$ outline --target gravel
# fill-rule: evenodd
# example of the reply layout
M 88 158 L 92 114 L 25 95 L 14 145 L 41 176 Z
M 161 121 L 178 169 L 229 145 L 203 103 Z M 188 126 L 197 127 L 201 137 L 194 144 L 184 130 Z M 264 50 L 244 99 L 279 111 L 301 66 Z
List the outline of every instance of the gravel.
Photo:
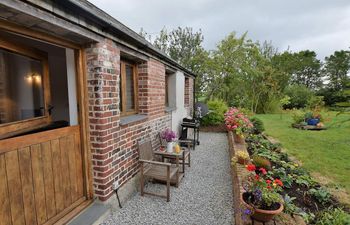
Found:
M 135 193 L 130 200 L 126 202 L 122 209 L 119 209 L 111 214 L 101 225 L 114 225 L 133 224 L 156 225 L 212 225 L 216 224 L 221 225 L 232 224 L 233 220 L 232 183 L 230 173 L 230 169 L 227 139 L 226 133 L 200 133 L 200 139 L 201 143 L 191 153 L 191 167 L 186 169 L 186 175 L 180 183 L 179 188 L 171 187 L 171 198 L 169 203 L 163 198 L 155 197 L 147 195 L 141 198 L 140 193 Z M 148 183 L 145 189 L 154 192 L 165 192 L 165 185 Z

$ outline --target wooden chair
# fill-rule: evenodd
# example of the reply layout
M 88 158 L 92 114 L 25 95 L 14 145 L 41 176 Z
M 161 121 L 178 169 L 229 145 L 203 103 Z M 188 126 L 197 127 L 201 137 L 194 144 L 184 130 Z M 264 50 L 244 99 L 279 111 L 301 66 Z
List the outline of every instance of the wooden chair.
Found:
M 185 153 L 183 158 L 182 156 L 178 159 L 180 159 L 180 164 L 183 164 L 188 166 L 191 167 L 191 154 L 190 149 L 193 148 L 193 142 L 190 140 L 179 140 L 177 141 L 180 146 L 187 146 L 185 147 L 181 147 L 184 151 Z M 160 132 L 158 136 L 159 137 L 160 145 L 166 148 L 167 144 L 166 140 L 165 140 L 162 138 Z M 186 161 L 187 159 L 187 163 Z
M 179 172 L 178 174 L 179 168 L 171 165 L 173 164 L 155 161 L 154 156 L 154 151 L 153 153 L 151 139 L 140 142 L 138 142 L 138 146 L 141 166 L 140 170 L 141 176 L 141 196 L 144 196 L 144 194 L 147 194 L 166 198 L 168 203 L 170 200 L 170 185 L 171 179 L 176 178 L 178 181 Z M 166 182 L 167 189 L 166 190 L 166 195 L 163 195 L 155 193 L 145 192 L 144 187 L 145 178 L 150 178 Z M 178 187 L 178 184 L 175 185 Z

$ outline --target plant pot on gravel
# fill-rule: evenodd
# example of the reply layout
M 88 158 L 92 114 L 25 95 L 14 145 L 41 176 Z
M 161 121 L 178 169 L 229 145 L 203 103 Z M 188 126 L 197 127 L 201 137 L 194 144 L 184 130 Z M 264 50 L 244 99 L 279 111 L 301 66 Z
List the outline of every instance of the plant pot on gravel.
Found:
M 283 210 L 284 209 L 283 204 L 279 203 L 275 203 L 270 206 L 269 209 L 260 209 L 255 207 L 250 204 L 248 204 L 250 198 L 253 198 L 252 193 L 246 192 L 245 192 L 241 194 L 241 201 L 244 206 L 251 211 L 251 216 L 254 220 L 262 222 L 268 222 L 272 220 L 276 215 L 280 214 Z

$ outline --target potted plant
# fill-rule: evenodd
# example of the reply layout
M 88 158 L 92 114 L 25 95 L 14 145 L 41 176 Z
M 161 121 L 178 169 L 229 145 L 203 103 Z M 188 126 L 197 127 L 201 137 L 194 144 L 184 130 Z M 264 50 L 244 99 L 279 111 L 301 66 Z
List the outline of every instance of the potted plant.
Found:
M 247 209 L 245 212 L 249 212 L 250 216 L 254 219 L 261 222 L 266 222 L 271 221 L 273 217 L 277 215 L 283 211 L 282 196 L 278 193 L 282 190 L 283 184 L 279 179 L 265 179 L 263 175 L 259 175 L 254 173 L 256 169 L 255 164 L 250 164 L 246 166 L 247 170 L 251 172 L 243 182 L 243 187 L 245 191 L 241 196 L 241 200 L 243 204 Z
M 253 125 L 245 114 L 238 109 L 236 108 L 230 108 L 225 114 L 225 124 L 228 131 L 233 131 L 234 133 L 234 142 L 243 144 L 244 142 L 244 134 L 248 129 L 253 127 Z
M 244 165 L 248 164 L 250 160 L 249 154 L 247 152 L 240 150 L 236 152 L 235 156 L 237 160 L 238 163 Z
M 167 152 L 173 152 L 173 149 L 174 141 L 176 137 L 176 136 L 175 132 L 169 129 L 164 130 L 161 134 L 161 138 L 165 140 L 166 140 L 167 144 Z

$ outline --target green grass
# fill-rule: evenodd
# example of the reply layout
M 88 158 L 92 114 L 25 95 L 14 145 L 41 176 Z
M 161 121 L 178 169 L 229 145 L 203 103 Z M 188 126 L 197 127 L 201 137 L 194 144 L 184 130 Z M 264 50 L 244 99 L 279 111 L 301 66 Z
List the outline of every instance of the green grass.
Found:
M 315 172 L 331 180 L 334 184 L 344 188 L 349 195 L 350 193 L 350 122 L 340 125 L 336 122 L 343 121 L 350 116 L 343 115 L 337 116 L 335 112 L 329 113 L 331 121 L 325 123 L 328 128 L 327 130 L 319 131 L 310 131 L 291 128 L 292 119 L 289 114 L 283 114 L 282 120 L 280 114 L 265 114 L 255 115 L 263 121 L 267 134 L 279 140 L 290 155 L 295 156 L 298 160 L 302 162 L 304 168 L 305 168 L 311 172 Z

